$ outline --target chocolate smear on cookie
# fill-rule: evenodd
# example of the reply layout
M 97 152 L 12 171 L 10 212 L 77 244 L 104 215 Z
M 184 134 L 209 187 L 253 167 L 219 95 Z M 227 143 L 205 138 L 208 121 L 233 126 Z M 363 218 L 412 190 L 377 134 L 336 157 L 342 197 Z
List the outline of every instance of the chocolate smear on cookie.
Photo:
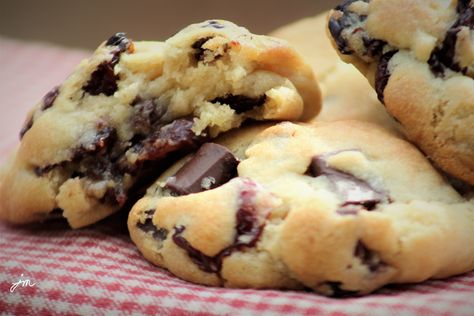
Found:
M 366 266 L 370 272 L 375 272 L 382 268 L 382 267 L 386 265 L 381 261 L 380 257 L 374 252 L 368 249 L 363 242 L 359 240 L 356 245 L 356 246 L 354 250 L 354 256 L 360 259 L 361 263 Z
M 136 226 L 141 230 L 147 233 L 152 233 L 153 238 L 161 241 L 165 240 L 168 234 L 167 230 L 163 228 L 159 228 L 159 229 L 154 225 L 152 219 L 155 212 L 155 210 L 149 210 L 145 211 L 145 213 L 146 217 L 144 223 L 138 222 Z
M 245 186 L 241 191 L 239 195 L 239 207 L 236 213 L 236 223 L 234 240 L 233 244 L 225 248 L 215 255 L 211 256 L 206 255 L 191 245 L 182 235 L 187 227 L 180 225 L 175 227 L 175 232 L 172 237 L 173 240 L 177 246 L 185 250 L 192 261 L 203 271 L 210 273 L 220 273 L 222 266 L 223 259 L 231 254 L 236 250 L 240 250 L 246 247 L 254 247 L 263 231 L 264 221 L 259 221 L 257 211 L 254 200 L 257 193 L 256 188 L 256 184 L 249 180 L 245 182 Z

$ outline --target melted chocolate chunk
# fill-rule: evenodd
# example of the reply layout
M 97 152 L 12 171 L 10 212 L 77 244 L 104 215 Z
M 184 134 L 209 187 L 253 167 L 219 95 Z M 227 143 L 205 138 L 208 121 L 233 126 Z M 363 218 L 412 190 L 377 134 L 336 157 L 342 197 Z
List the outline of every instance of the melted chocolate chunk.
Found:
M 227 256 L 231 255 L 233 251 L 240 250 L 245 247 L 254 247 L 258 240 L 263 230 L 264 224 L 258 224 L 257 211 L 253 202 L 256 192 L 254 183 L 249 181 L 246 188 L 241 191 L 239 198 L 240 203 L 238 211 L 236 213 L 236 233 L 233 244 L 225 248 L 214 256 L 208 256 L 192 246 L 182 235 L 185 229 L 185 226 L 175 226 L 175 232 L 172 238 L 176 245 L 185 250 L 193 262 L 203 271 L 210 273 L 220 273 L 222 265 L 223 259 Z
M 308 171 L 309 174 L 315 177 L 326 176 L 330 182 L 334 190 L 344 199 L 339 210 L 340 214 L 352 214 L 356 213 L 356 209 L 361 207 L 366 210 L 370 211 L 375 209 L 379 203 L 390 199 L 382 192 L 377 191 L 366 182 L 351 175 L 332 168 L 327 163 L 327 158 L 341 152 L 335 152 L 324 155 L 313 157 L 310 165 Z
M 253 108 L 262 106 L 266 100 L 266 94 L 258 97 L 250 97 L 242 95 L 235 95 L 229 94 L 222 97 L 219 97 L 212 100 L 211 103 L 215 103 L 219 102 L 219 103 L 228 105 L 232 109 L 238 114 L 240 114 L 253 109 Z
M 324 283 L 329 286 L 331 288 L 332 292 L 331 296 L 334 297 L 339 298 L 343 298 L 352 297 L 358 295 L 358 291 L 355 291 L 342 289 L 342 282 L 336 281 L 329 281 Z
M 163 158 L 172 152 L 183 150 L 189 151 L 196 148 L 207 139 L 206 136 L 200 135 L 202 136 L 195 135 L 192 129 L 193 123 L 193 119 L 178 119 L 164 126 L 142 142 L 142 143 L 134 149 L 138 152 L 138 161 L 153 160 L 157 160 Z
M 456 49 L 458 34 L 464 26 L 472 30 L 474 27 L 474 6 L 470 5 L 470 1 L 466 0 L 458 1 L 457 8 L 458 15 L 459 15 L 457 20 L 447 32 L 445 38 L 442 43 L 441 46 L 434 49 L 428 61 L 431 71 L 438 77 L 442 77 L 448 68 L 454 71 L 461 72 L 464 74 L 467 72 L 467 68 L 462 69 L 455 60 L 456 54 Z
M 93 139 L 89 143 L 81 144 L 79 148 L 75 150 L 73 161 L 75 159 L 79 159 L 86 155 L 91 155 L 98 154 L 103 155 L 112 148 L 117 139 L 117 133 L 115 128 L 100 124 L 98 128 L 97 132 Z
M 43 97 L 43 104 L 41 108 L 43 111 L 51 107 L 59 94 L 59 86 L 55 87 L 50 91 Z
M 159 229 L 153 224 L 152 219 L 155 212 L 155 210 L 147 210 L 146 212 L 145 210 L 146 218 L 144 223 L 138 222 L 136 226 L 143 231 L 147 233 L 152 233 L 153 238 L 160 241 L 164 241 L 168 235 L 168 231 L 164 228 L 159 228 Z
M 132 123 L 135 133 L 142 135 L 147 135 L 151 133 L 155 128 L 156 130 L 156 125 L 160 124 L 160 120 L 165 113 L 166 112 L 166 108 L 162 106 L 157 106 L 153 100 L 149 99 L 150 100 L 141 100 L 137 101 L 132 104 L 134 108 L 134 114 L 132 118 Z
M 91 77 L 87 84 L 82 87 L 84 91 L 92 95 L 106 94 L 106 96 L 110 96 L 114 94 L 118 88 L 117 83 L 119 76 L 115 74 L 114 69 L 115 64 L 111 62 L 103 61 L 91 75 Z
M 174 176 L 169 178 L 165 187 L 173 193 L 177 195 L 183 195 L 200 192 L 215 188 L 227 182 L 237 175 L 237 166 L 239 162 L 235 156 L 226 148 L 220 145 L 212 143 L 205 143 L 198 151 L 193 158 L 186 163 Z
M 126 205 L 125 204 L 127 200 L 127 195 L 123 186 L 121 179 L 118 179 L 116 186 L 113 188 L 108 188 L 105 193 L 101 200 L 101 201 L 105 203 L 114 205 L 115 204 L 116 204 L 120 206 Z M 96 178 L 100 178 L 97 175 Z
M 193 43 L 191 47 L 195 50 L 194 57 L 197 61 L 203 61 L 204 59 L 204 54 L 207 49 L 204 49 L 202 46 L 209 40 L 213 38 L 212 36 L 208 37 L 207 37 L 199 39 L 195 42 Z
M 71 158 L 57 164 L 44 166 L 37 166 L 33 171 L 40 177 L 56 168 L 60 168 L 71 178 L 84 178 L 90 182 L 108 186 L 99 201 L 112 205 L 123 206 L 128 202 L 132 202 L 141 196 L 138 192 L 148 185 L 175 160 L 180 158 L 180 156 L 196 148 L 208 138 L 204 136 L 196 136 L 191 129 L 194 121 L 190 118 L 177 120 L 165 126 L 157 113 L 151 114 L 152 102 L 146 102 L 142 105 L 135 104 L 137 110 L 134 114 L 138 116 L 148 116 L 147 120 L 150 124 L 150 133 L 144 136 L 134 137 L 128 141 L 119 139 L 116 129 L 102 122 L 97 124 L 95 135 L 71 151 Z M 135 154 L 136 158 L 129 160 L 129 154 Z
M 107 190 L 101 201 L 112 204 L 124 205 L 130 195 L 134 196 L 135 192 L 141 191 L 141 187 L 147 186 L 169 163 L 166 158 L 170 155 L 175 155 L 175 160 L 178 152 L 185 153 L 197 147 L 206 139 L 202 136 L 197 136 L 191 131 L 192 121 L 181 119 L 164 126 L 155 123 L 156 130 L 148 138 L 140 139 L 138 143 L 116 142 L 114 137 L 108 137 L 106 132 L 95 138 L 99 141 L 80 147 L 75 156 L 75 160 L 82 175 L 96 181 L 109 180 L 114 181 L 114 187 Z M 124 180 L 125 173 L 133 177 L 132 187 L 125 187 Z M 137 158 L 131 161 L 126 158 L 129 151 L 137 153 Z
M 398 51 L 396 49 L 391 51 L 387 52 L 381 56 L 377 69 L 375 79 L 375 88 L 378 98 L 382 104 L 384 102 L 384 91 L 389 79 L 391 74 L 388 68 L 389 63 L 391 59 Z
M 455 28 L 447 31 L 447 33 L 443 42 L 442 46 L 434 49 L 428 61 L 431 70 L 435 76 L 440 77 L 444 76 L 446 68 L 449 68 L 455 71 L 459 71 L 461 70 L 458 64 L 454 62 L 456 46 L 457 38 L 457 34 L 460 30 L 459 28 Z
M 118 47 L 120 52 L 124 52 L 125 51 L 130 47 L 131 41 L 126 37 L 125 33 L 119 32 L 109 38 L 106 43 L 106 46 L 116 46 Z
M 23 138 L 27 131 L 28 132 L 30 130 L 33 125 L 33 115 L 31 115 L 25 122 L 21 130 L 20 131 L 19 135 L 20 141 Z
M 335 8 L 336 11 L 340 11 L 344 14 L 337 19 L 332 17 L 329 20 L 328 24 L 328 28 L 333 38 L 336 42 L 339 51 L 343 54 L 349 55 L 355 52 L 349 47 L 346 39 L 342 35 L 343 30 L 350 27 L 360 20 L 364 20 L 367 16 L 360 16 L 355 13 L 348 11 L 348 7 L 354 2 L 359 0 L 346 0 Z M 368 2 L 368 0 L 363 0 L 364 2 Z
M 361 263 L 366 266 L 369 270 L 371 272 L 375 272 L 385 265 L 381 260 L 377 254 L 372 251 L 371 251 L 360 241 L 359 240 L 354 250 L 354 256 L 360 259 Z

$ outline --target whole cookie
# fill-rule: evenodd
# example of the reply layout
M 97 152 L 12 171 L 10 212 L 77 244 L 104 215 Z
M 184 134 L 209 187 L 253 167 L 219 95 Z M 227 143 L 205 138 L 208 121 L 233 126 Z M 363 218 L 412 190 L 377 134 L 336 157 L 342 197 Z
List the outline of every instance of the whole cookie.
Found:
M 374 123 L 396 134 L 401 136 L 398 124 L 390 116 L 379 101 L 375 92 L 362 74 L 352 65 L 341 61 L 327 34 L 327 17 L 330 12 L 325 12 L 316 16 L 305 18 L 284 26 L 270 33 L 270 35 L 287 40 L 305 59 L 312 67 L 320 85 L 323 98 L 323 106 L 321 112 L 313 121 L 360 120 Z
M 394 116 L 403 126 L 407 137 L 416 144 L 427 156 L 448 173 L 469 183 L 474 185 L 474 4 L 471 0 L 448 1 L 422 0 L 373 0 L 355 1 L 346 1 L 332 11 L 328 24 L 333 40 L 343 59 L 354 64 L 367 77 L 390 114 Z
M 232 137 L 205 144 L 193 155 L 188 157 L 162 175 L 133 208 L 129 215 L 128 226 L 132 239 L 146 259 L 184 279 L 192 282 L 216 286 L 235 287 L 310 289 L 326 295 L 339 296 L 366 294 L 388 283 L 420 282 L 429 278 L 443 278 L 474 269 L 474 249 L 468 246 L 474 242 L 474 200 L 468 201 L 459 195 L 412 145 L 372 124 L 356 121 L 339 121 L 330 123 L 314 122 L 314 126 L 283 123 L 261 131 L 264 127 L 253 127 L 249 130 L 235 131 Z
M 178 156 L 197 148 L 203 143 L 223 132 L 237 127 L 248 118 L 256 120 L 306 120 L 317 114 L 320 107 L 320 91 L 311 70 L 286 42 L 274 38 L 252 34 L 247 30 L 227 21 L 211 20 L 188 26 L 165 42 L 134 42 L 121 33 L 116 34 L 101 45 L 89 59 L 83 61 L 62 85 L 52 89 L 32 111 L 21 133 L 22 140 L 18 149 L 0 173 L 0 218 L 16 223 L 24 223 L 45 219 L 52 215 L 62 214 L 73 228 L 88 225 L 105 217 L 136 198 L 145 187 Z

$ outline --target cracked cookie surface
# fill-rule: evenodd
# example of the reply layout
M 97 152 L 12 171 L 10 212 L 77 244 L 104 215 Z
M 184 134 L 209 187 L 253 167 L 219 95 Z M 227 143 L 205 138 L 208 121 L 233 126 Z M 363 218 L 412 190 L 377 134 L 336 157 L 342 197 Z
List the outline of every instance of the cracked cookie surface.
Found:
M 375 89 L 379 98 L 385 105 L 388 112 L 400 122 L 408 138 L 419 146 L 422 151 L 446 172 L 469 183 L 474 184 L 474 106 L 474 4 L 471 0 L 445 1 L 426 0 L 422 1 L 411 0 L 395 1 L 368 0 L 360 1 L 349 0 L 336 7 L 331 13 L 328 25 L 335 46 L 344 60 L 353 63 L 364 74 Z
M 310 289 L 326 295 L 337 296 L 363 295 L 389 283 L 420 282 L 429 278 L 442 278 L 474 269 L 474 251 L 469 246 L 474 240 L 474 200 L 468 200 L 459 195 L 429 163 L 415 147 L 373 124 L 355 121 L 339 121 L 330 123 L 319 122 L 314 125 L 299 125 L 287 122 L 270 127 L 254 126 L 235 131 L 201 147 L 194 155 L 187 156 L 164 173 L 137 203 L 129 214 L 128 225 L 131 237 L 146 259 L 188 281 L 207 285 L 231 287 Z
M 118 33 L 102 44 L 89 59 L 82 61 L 72 74 L 59 86 L 52 89 L 31 112 L 20 134 L 21 144 L 0 173 L 0 218 L 16 223 L 25 223 L 48 218 L 53 211 L 62 213 L 72 227 L 76 228 L 96 222 L 134 200 L 145 187 L 178 156 L 196 149 L 203 143 L 223 132 L 238 127 L 245 119 L 264 120 L 307 120 L 318 113 L 320 105 L 319 89 L 310 68 L 286 42 L 270 37 L 252 34 L 244 28 L 223 20 L 211 20 L 189 26 L 164 42 L 132 41 L 122 33 Z

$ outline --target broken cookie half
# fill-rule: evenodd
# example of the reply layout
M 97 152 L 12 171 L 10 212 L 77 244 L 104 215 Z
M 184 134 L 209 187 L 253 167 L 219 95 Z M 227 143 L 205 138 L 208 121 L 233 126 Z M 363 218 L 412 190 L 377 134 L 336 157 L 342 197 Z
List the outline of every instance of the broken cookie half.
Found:
M 117 33 L 101 45 L 90 58 L 82 61 L 72 74 L 59 86 L 52 89 L 30 113 L 20 134 L 21 144 L 0 172 L 0 218 L 15 223 L 26 223 L 46 219 L 53 214 L 61 213 L 73 228 L 81 227 L 95 222 L 118 210 L 130 201 L 172 161 L 184 153 L 192 151 L 221 133 L 240 126 L 245 119 L 262 120 L 306 120 L 318 114 L 321 102 L 318 85 L 310 68 L 287 43 L 273 38 L 251 34 L 245 29 L 227 21 L 212 20 L 188 26 L 165 42 L 134 42 L 121 33 Z

